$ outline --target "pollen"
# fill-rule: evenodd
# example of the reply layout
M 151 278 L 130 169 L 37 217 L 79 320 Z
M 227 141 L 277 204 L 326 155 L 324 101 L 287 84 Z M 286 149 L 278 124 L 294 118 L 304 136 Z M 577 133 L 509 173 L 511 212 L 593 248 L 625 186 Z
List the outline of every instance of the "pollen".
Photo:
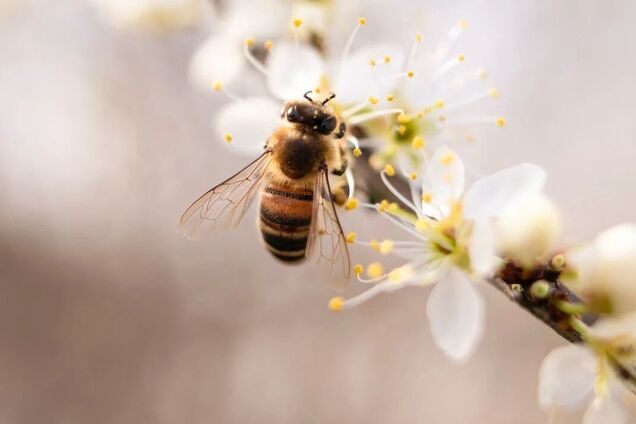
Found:
M 271 51 L 273 47 L 273 42 L 271 40 L 267 40 L 266 42 L 265 40 L 264 46 L 266 50 Z
M 373 250 L 377 252 L 381 251 L 380 250 L 380 245 L 382 244 L 376 240 L 371 240 L 369 244 L 369 245 L 371 248 Z
M 384 168 L 384 171 L 387 176 L 391 177 L 395 175 L 395 168 L 390 164 L 386 164 Z
M 431 203 L 433 198 L 432 194 L 430 192 L 426 192 L 421 195 L 421 200 L 425 203 Z
M 368 99 L 369 103 L 372 103 L 370 104 L 374 105 L 378 104 L 379 100 L 375 97 L 374 96 L 370 96 Z
M 385 55 L 383 59 L 385 64 L 386 62 L 387 64 L 391 62 L 391 57 L 390 55 L 386 55 L 386 57 Z
M 344 306 L 344 299 L 341 297 L 334 297 L 330 299 L 328 303 L 328 307 L 331 311 L 338 312 L 342 310 Z
M 407 75 L 408 78 L 413 78 L 415 75 L 416 74 L 412 71 L 407 71 L 406 75 Z
M 345 240 L 347 243 L 352 244 L 355 242 L 357 235 L 355 232 L 351 232 L 346 235 Z
M 389 202 L 385 199 L 380 202 L 378 209 L 381 212 L 385 212 L 389 206 Z
M 384 255 L 386 255 L 392 252 L 394 247 L 394 242 L 391 240 L 386 239 L 388 240 L 383 240 L 379 247 L 379 252 Z
M 439 99 L 435 101 L 435 106 L 437 109 L 441 109 L 444 108 L 445 104 L 445 102 L 443 100 Z
M 364 267 L 360 264 L 356 264 L 353 269 L 354 270 L 354 274 L 357 276 L 361 275 L 364 271 Z
M 495 88 L 490 88 L 488 91 L 488 96 L 492 97 L 490 98 L 498 99 L 500 96 L 500 92 Z
M 256 39 L 252 37 L 247 37 L 244 42 L 245 46 L 250 47 L 254 46 Z
M 398 113 L 397 119 L 400 124 L 405 124 L 411 121 L 412 119 L 412 118 L 409 114 L 401 113 L 399 115 Z
M 460 62 L 464 62 L 465 58 L 465 55 L 464 54 L 460 54 L 457 56 L 457 60 Z
M 230 143 L 233 139 L 233 137 L 231 133 L 225 133 L 223 136 L 224 140 L 228 143 Z
M 368 276 L 371 278 L 376 278 L 381 277 L 384 273 L 384 269 L 382 265 L 378 262 L 374 262 L 370 264 L 369 264 L 366 271 Z
M 366 18 L 362 17 L 359 17 L 358 19 L 358 23 L 361 27 L 362 26 L 366 25 Z
M 428 230 L 431 226 L 430 222 L 424 219 L 418 219 L 415 224 L 415 227 L 418 232 L 422 233 Z
M 411 146 L 412 144 L 412 148 L 417 150 L 423 148 L 425 145 L 425 141 L 423 137 L 419 136 L 415 136 L 412 141 Z
M 417 34 L 415 39 L 417 43 L 421 43 L 423 40 L 423 36 L 421 34 Z
M 295 28 L 300 28 L 302 26 L 303 22 L 303 20 L 298 18 L 294 18 L 296 19 L 293 19 L 292 23 Z
M 386 99 L 388 102 L 392 102 L 395 98 L 394 95 L 387 95 Z
M 222 84 L 220 80 L 217 80 L 213 83 L 212 87 L 215 92 L 220 92 L 222 89 Z
M 360 157 L 362 154 L 362 152 L 360 148 L 357 147 L 353 149 L 353 153 L 352 151 L 354 157 Z
M 347 200 L 344 205 L 346 210 L 352 210 L 356 209 L 359 205 L 359 202 L 357 198 L 352 197 L 348 199 Z
M 412 181 L 416 181 L 418 176 L 417 172 L 411 172 L 409 176 L 409 177 Z
M 442 165 L 447 166 L 451 165 L 455 160 L 456 156 L 452 153 L 447 153 L 440 158 L 439 161 Z
M 498 117 L 496 120 L 496 125 L 500 127 L 504 127 L 506 123 L 505 120 L 506 119 L 502 117 Z

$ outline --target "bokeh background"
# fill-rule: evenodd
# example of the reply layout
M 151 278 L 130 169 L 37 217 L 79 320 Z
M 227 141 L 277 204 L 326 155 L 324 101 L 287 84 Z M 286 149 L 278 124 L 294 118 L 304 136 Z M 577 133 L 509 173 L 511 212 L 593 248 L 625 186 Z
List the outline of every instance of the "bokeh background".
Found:
M 489 287 L 481 288 L 488 302 L 486 333 L 472 360 L 459 366 L 445 358 L 432 344 L 424 309 L 427 290 L 411 289 L 380 297 L 348 313 L 332 314 L 325 306 L 332 293 L 311 281 L 311 267 L 287 268 L 272 260 L 260 246 L 250 217 L 240 229 L 197 242 L 187 241 L 174 229 L 178 216 L 195 196 L 246 163 L 211 138 L 210 121 L 223 99 L 194 89 L 186 76 L 190 55 L 210 31 L 206 28 L 160 37 L 117 29 L 105 24 L 91 4 L 77 0 L 11 1 L 0 14 L 0 423 L 496 423 L 579 422 L 581 415 L 558 410 L 550 417 L 536 405 L 537 370 L 545 354 L 563 341 Z M 563 209 L 567 244 L 586 239 L 612 224 L 633 220 L 636 211 L 635 134 L 636 87 L 635 6 L 632 1 L 558 0 L 503 0 L 423 2 L 430 11 L 430 23 L 451 23 L 463 16 L 472 22 L 464 47 L 490 70 L 504 96 L 499 104 L 508 120 L 505 130 L 494 131 L 464 155 L 473 176 L 525 161 L 540 163 L 549 173 L 548 191 Z M 366 215 L 367 238 L 390 233 L 384 222 Z M 378 1 L 366 15 L 382 16 L 394 3 Z M 353 250 L 359 263 L 374 258 L 368 252 Z

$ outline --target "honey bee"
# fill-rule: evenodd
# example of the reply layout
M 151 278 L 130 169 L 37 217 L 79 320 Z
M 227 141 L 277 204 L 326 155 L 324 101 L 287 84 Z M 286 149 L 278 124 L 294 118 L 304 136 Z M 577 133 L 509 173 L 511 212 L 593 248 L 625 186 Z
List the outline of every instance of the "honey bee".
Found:
M 237 227 L 255 198 L 260 197 L 259 227 L 264 245 L 273 256 L 286 263 L 298 263 L 311 256 L 314 251 L 318 251 L 318 263 L 326 265 L 328 284 L 335 285 L 346 282 L 350 273 L 350 262 L 346 243 L 336 210 L 329 180 L 329 171 L 338 176 L 343 175 L 348 167 L 340 141 L 346 133 L 346 125 L 326 103 L 336 97 L 333 93 L 319 104 L 310 98 L 310 90 L 303 95 L 304 99 L 286 102 L 281 112 L 282 123 L 269 137 L 260 156 L 234 175 L 208 191 L 195 201 L 183 214 L 178 227 L 186 236 L 194 238 L 210 231 Z

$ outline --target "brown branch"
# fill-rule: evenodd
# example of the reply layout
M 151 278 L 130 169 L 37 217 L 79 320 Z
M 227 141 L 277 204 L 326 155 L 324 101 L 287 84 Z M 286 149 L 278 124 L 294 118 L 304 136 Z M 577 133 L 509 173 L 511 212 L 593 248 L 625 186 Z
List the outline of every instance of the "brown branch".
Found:
M 558 307 L 558 303 L 566 301 L 575 305 L 583 302 L 559 281 L 560 272 L 544 265 L 528 271 L 508 261 L 501 272 L 488 282 L 512 301 L 537 318 L 566 340 L 572 343 L 584 343 L 583 336 L 571 323 L 570 315 L 565 313 Z M 625 364 L 615 357 L 609 357 L 610 362 L 615 369 L 618 375 L 632 392 L 636 394 L 636 368 L 632 365 Z M 549 286 L 546 296 L 538 297 L 532 294 L 531 286 L 538 280 L 544 280 Z M 598 316 L 591 314 L 586 314 L 580 317 L 588 325 L 596 321 Z

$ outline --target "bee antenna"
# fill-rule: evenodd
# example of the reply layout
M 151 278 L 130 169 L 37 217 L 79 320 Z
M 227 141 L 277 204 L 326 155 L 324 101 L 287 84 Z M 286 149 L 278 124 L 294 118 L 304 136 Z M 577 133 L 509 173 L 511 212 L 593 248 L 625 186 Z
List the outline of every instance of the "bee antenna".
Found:
M 330 101 L 336 97 L 336 94 L 332 92 L 330 95 L 327 99 L 323 100 L 321 104 L 324 106 L 325 105 Z
M 314 91 L 310 90 L 303 94 L 303 97 L 311 103 L 314 103 L 314 100 L 308 96 L 308 95 Z

